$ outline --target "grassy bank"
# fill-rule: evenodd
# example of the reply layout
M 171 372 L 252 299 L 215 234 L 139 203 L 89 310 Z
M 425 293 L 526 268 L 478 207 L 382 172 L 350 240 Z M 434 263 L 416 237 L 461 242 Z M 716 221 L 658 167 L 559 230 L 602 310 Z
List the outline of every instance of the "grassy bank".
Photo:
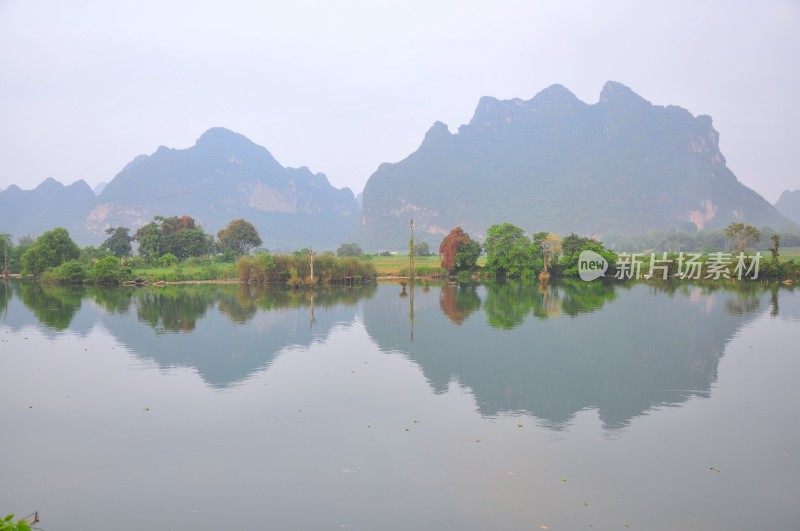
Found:
M 172 267 L 163 267 L 139 268 L 133 269 L 133 278 L 141 277 L 150 282 L 163 281 L 167 282 L 190 281 L 217 280 L 239 280 L 234 263 L 215 263 L 206 265 L 194 265 L 178 264 Z
M 409 272 L 409 257 L 406 255 L 376 256 L 370 259 L 377 271 L 379 276 L 387 277 L 398 276 L 408 276 Z M 428 256 L 426 257 L 415 257 L 415 270 L 417 276 L 422 276 L 442 274 L 447 273 L 440 266 L 440 256 Z M 478 260 L 478 266 L 482 267 L 485 263 L 485 256 L 481 255 Z

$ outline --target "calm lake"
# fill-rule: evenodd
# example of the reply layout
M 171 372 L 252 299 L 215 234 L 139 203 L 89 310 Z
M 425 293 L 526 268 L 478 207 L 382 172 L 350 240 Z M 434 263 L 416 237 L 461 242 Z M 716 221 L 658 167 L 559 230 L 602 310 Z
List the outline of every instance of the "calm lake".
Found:
M 262 529 L 269 530 L 536 530 L 615 529 L 666 530 L 800 529 L 800 288 L 757 283 L 563 283 L 543 289 L 536 284 L 503 283 L 406 287 L 390 284 L 320 290 L 315 293 L 235 285 L 185 285 L 160 288 L 70 289 L 14 282 L 0 285 L 0 512 L 23 516 L 39 510 L 45 531 Z

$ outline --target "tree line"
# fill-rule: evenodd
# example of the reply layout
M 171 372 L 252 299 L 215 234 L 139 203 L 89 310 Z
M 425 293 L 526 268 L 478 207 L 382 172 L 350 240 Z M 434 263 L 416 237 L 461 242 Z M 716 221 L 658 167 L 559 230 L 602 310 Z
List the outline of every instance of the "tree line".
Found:
M 309 248 L 300 249 L 291 255 L 270 255 L 266 249 L 258 248 L 263 242 L 255 227 L 244 219 L 233 220 L 216 234 L 216 238 L 204 232 L 201 226 L 189 215 L 166 217 L 159 215 L 132 234 L 128 227 L 110 227 L 105 231 L 108 237 L 97 247 L 90 246 L 82 249 L 72 240 L 67 230 L 59 227 L 44 233 L 36 239 L 25 237 L 15 248 L 6 234 L 0 240 L 0 254 L 12 254 L 8 272 L 31 276 L 47 284 L 118 284 L 133 278 L 133 269 L 172 268 L 167 280 L 185 280 L 179 272 L 185 262 L 206 266 L 200 274 L 204 278 L 215 279 L 215 263 L 227 263 L 231 274 L 245 281 L 264 282 L 285 282 L 293 286 L 359 281 L 377 277 L 374 266 L 355 259 L 364 252 L 355 244 L 344 244 L 337 250 L 338 257 L 328 250 L 316 259 L 316 275 L 313 270 L 316 253 Z M 253 256 L 249 254 L 254 250 L 260 251 Z
M 153 221 L 139 228 L 132 236 L 128 227 L 110 227 L 105 231 L 108 236 L 99 247 L 90 246 L 82 249 L 73 241 L 66 229 L 60 227 L 47 231 L 35 239 L 28 236 L 21 238 L 18 245 L 14 246 L 9 235 L 0 233 L 0 257 L 3 261 L 2 273 L 16 273 L 58 283 L 118 283 L 129 278 L 131 266 L 156 265 L 169 266 L 192 257 L 200 257 L 216 254 L 224 261 L 232 262 L 263 243 L 254 225 L 242 219 L 233 220 L 214 237 L 205 233 L 192 217 L 184 215 L 179 217 L 154 216 Z M 137 243 L 138 258 L 133 255 L 133 242 Z
M 613 269 L 617 259 L 616 253 L 605 248 L 601 241 L 588 237 L 579 236 L 573 233 L 563 238 L 545 231 L 538 232 L 528 237 L 522 228 L 509 223 L 494 224 L 487 230 L 487 236 L 483 244 L 474 240 L 460 227 L 454 228 L 442 241 L 439 248 L 440 252 L 441 267 L 451 275 L 468 274 L 476 269 L 478 259 L 483 252 L 487 258 L 481 271 L 484 275 L 528 280 L 535 278 L 546 279 L 550 274 L 572 276 L 577 275 L 578 257 L 583 250 L 593 250 L 605 258 Z
M 492 225 L 487 231 L 487 236 L 482 245 L 473 239 L 460 227 L 453 229 L 442 241 L 439 248 L 442 268 L 452 275 L 469 274 L 476 270 L 479 256 L 485 252 L 486 262 L 480 273 L 491 276 L 526 279 L 538 278 L 545 282 L 550 275 L 563 276 L 577 276 L 580 252 L 590 250 L 602 256 L 608 263 L 609 270 L 614 271 L 619 259 L 616 252 L 606 248 L 600 240 L 574 234 L 561 238 L 557 235 L 543 231 L 534 234 L 529 238 L 521 228 L 508 223 Z M 744 253 L 754 248 L 769 250 L 772 259 L 762 265 L 761 276 L 774 278 L 797 277 L 800 272 L 798 264 L 780 259 L 781 235 L 772 230 L 761 231 L 750 225 L 735 222 L 728 225 L 722 232 L 724 239 L 721 248 L 728 248 L 736 253 Z M 674 269 L 677 265 L 677 252 L 668 255 Z M 648 254 L 644 253 L 644 263 L 648 261 Z M 766 239 L 769 244 L 758 245 Z
M 314 273 L 314 252 L 309 248 L 299 249 L 290 257 L 273 256 L 259 246 L 263 243 L 255 227 L 244 219 L 232 220 L 214 236 L 207 234 L 190 215 L 169 217 L 156 216 L 132 235 L 128 227 L 110 227 L 105 231 L 108 237 L 97 247 L 79 248 L 64 228 L 56 228 L 36 238 L 24 237 L 14 246 L 9 235 L 0 233 L 0 258 L 3 262 L 0 272 L 30 275 L 49 283 L 71 284 L 82 283 L 111 284 L 129 280 L 133 269 L 148 267 L 175 267 L 187 260 L 199 258 L 232 264 L 236 262 L 236 272 L 241 279 L 266 282 L 283 280 L 295 286 L 377 276 L 374 268 L 355 261 L 341 262 L 346 257 L 365 257 L 364 251 L 357 243 L 343 243 L 335 253 L 327 251 L 318 257 L 316 279 Z M 550 276 L 576 276 L 579 255 L 584 250 L 592 250 L 605 258 L 612 272 L 618 260 L 618 255 L 597 239 L 571 234 L 563 238 L 545 231 L 535 233 L 529 238 L 523 229 L 508 223 L 491 225 L 483 243 L 474 240 L 460 227 L 454 228 L 439 244 L 441 271 L 451 275 L 470 275 L 478 271 L 478 259 L 483 253 L 486 258 L 480 273 L 485 276 L 545 280 Z M 778 260 L 782 237 L 773 231 L 762 232 L 743 223 L 731 223 L 723 232 L 726 246 L 741 252 L 767 239 L 773 260 L 766 264 L 765 276 L 796 276 L 796 264 Z M 412 256 L 432 256 L 427 243 L 413 244 L 409 251 Z M 254 249 L 261 252 L 249 257 Z M 138 255 L 133 253 L 135 241 Z

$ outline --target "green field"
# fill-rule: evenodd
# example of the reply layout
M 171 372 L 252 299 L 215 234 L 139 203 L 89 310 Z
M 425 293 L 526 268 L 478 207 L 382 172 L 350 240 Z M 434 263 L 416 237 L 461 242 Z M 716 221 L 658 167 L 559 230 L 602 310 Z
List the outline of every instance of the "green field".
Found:
M 222 280 L 234 280 L 238 278 L 235 263 L 217 263 L 212 265 L 193 266 L 184 264 L 173 267 L 138 268 L 133 270 L 133 276 L 146 278 L 149 282 L 160 281 L 174 282 L 179 281 Z M 407 255 L 385 256 L 371 256 L 363 259 L 368 261 L 375 266 L 378 276 L 384 277 L 399 276 L 407 276 L 409 271 L 409 259 Z M 418 275 L 423 276 L 431 274 L 441 273 L 439 256 L 415 257 L 415 269 Z M 483 263 L 485 259 L 481 257 L 479 264 Z
M 800 261 L 800 247 L 790 247 L 788 248 L 781 248 L 779 251 L 779 260 L 784 261 L 792 260 L 793 261 Z M 762 250 L 762 255 L 765 254 L 769 255 L 769 250 L 765 253 Z
M 389 257 L 379 256 L 372 257 L 371 261 L 375 266 L 379 276 L 407 276 L 409 268 L 409 259 L 408 255 L 394 255 Z M 438 256 L 415 257 L 415 269 L 418 275 L 425 276 L 429 273 L 440 272 L 440 257 Z M 482 267 L 485 263 L 485 256 L 481 255 L 478 260 L 478 266 Z
M 379 276 L 404 276 L 408 274 L 409 264 L 409 257 L 406 255 L 396 255 L 388 257 L 380 256 L 375 256 L 370 259 L 371 263 L 375 266 Z M 438 268 L 440 264 L 439 256 L 431 256 L 427 257 L 415 257 L 415 266 L 418 271 L 421 268 Z
M 138 268 L 133 270 L 133 278 L 141 277 L 146 279 L 148 282 L 165 281 L 169 282 L 188 281 L 217 280 L 238 280 L 235 263 L 218 263 L 210 265 L 191 266 L 183 264 L 177 266 L 171 267 Z

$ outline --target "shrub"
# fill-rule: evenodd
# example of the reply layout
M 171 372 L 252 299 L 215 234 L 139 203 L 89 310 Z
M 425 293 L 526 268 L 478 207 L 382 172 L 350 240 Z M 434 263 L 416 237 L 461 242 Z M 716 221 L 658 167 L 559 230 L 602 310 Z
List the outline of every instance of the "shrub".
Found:
M 94 262 L 89 270 L 87 277 L 90 282 L 97 284 L 118 284 L 123 282 L 131 277 L 131 270 L 121 263 L 119 259 L 114 256 L 108 256 Z
M 244 256 L 237 261 L 237 273 L 242 281 L 267 282 L 286 282 L 294 286 L 301 286 L 311 284 L 310 273 L 310 264 L 307 256 L 269 255 L 260 253 L 254 257 Z M 346 277 L 376 278 L 377 274 L 374 265 L 354 257 L 340 258 L 324 254 L 316 257 L 314 263 L 315 283 L 327 284 L 344 282 Z
M 82 284 L 87 277 L 87 273 L 82 264 L 75 260 L 71 260 L 60 265 L 49 269 L 44 272 L 41 277 L 42 282 L 50 284 L 68 285 L 73 284 Z
M 174 254 L 170 253 L 164 253 L 158 260 L 158 265 L 162 267 L 171 267 L 177 264 L 179 260 Z
M 30 524 L 24 519 L 14 522 L 14 514 L 8 514 L 4 519 L 0 520 L 0 531 L 30 531 L 31 529 Z
M 359 256 L 363 254 L 363 251 L 361 247 L 355 243 L 343 243 L 337 250 L 337 255 L 340 257 L 355 256 Z

